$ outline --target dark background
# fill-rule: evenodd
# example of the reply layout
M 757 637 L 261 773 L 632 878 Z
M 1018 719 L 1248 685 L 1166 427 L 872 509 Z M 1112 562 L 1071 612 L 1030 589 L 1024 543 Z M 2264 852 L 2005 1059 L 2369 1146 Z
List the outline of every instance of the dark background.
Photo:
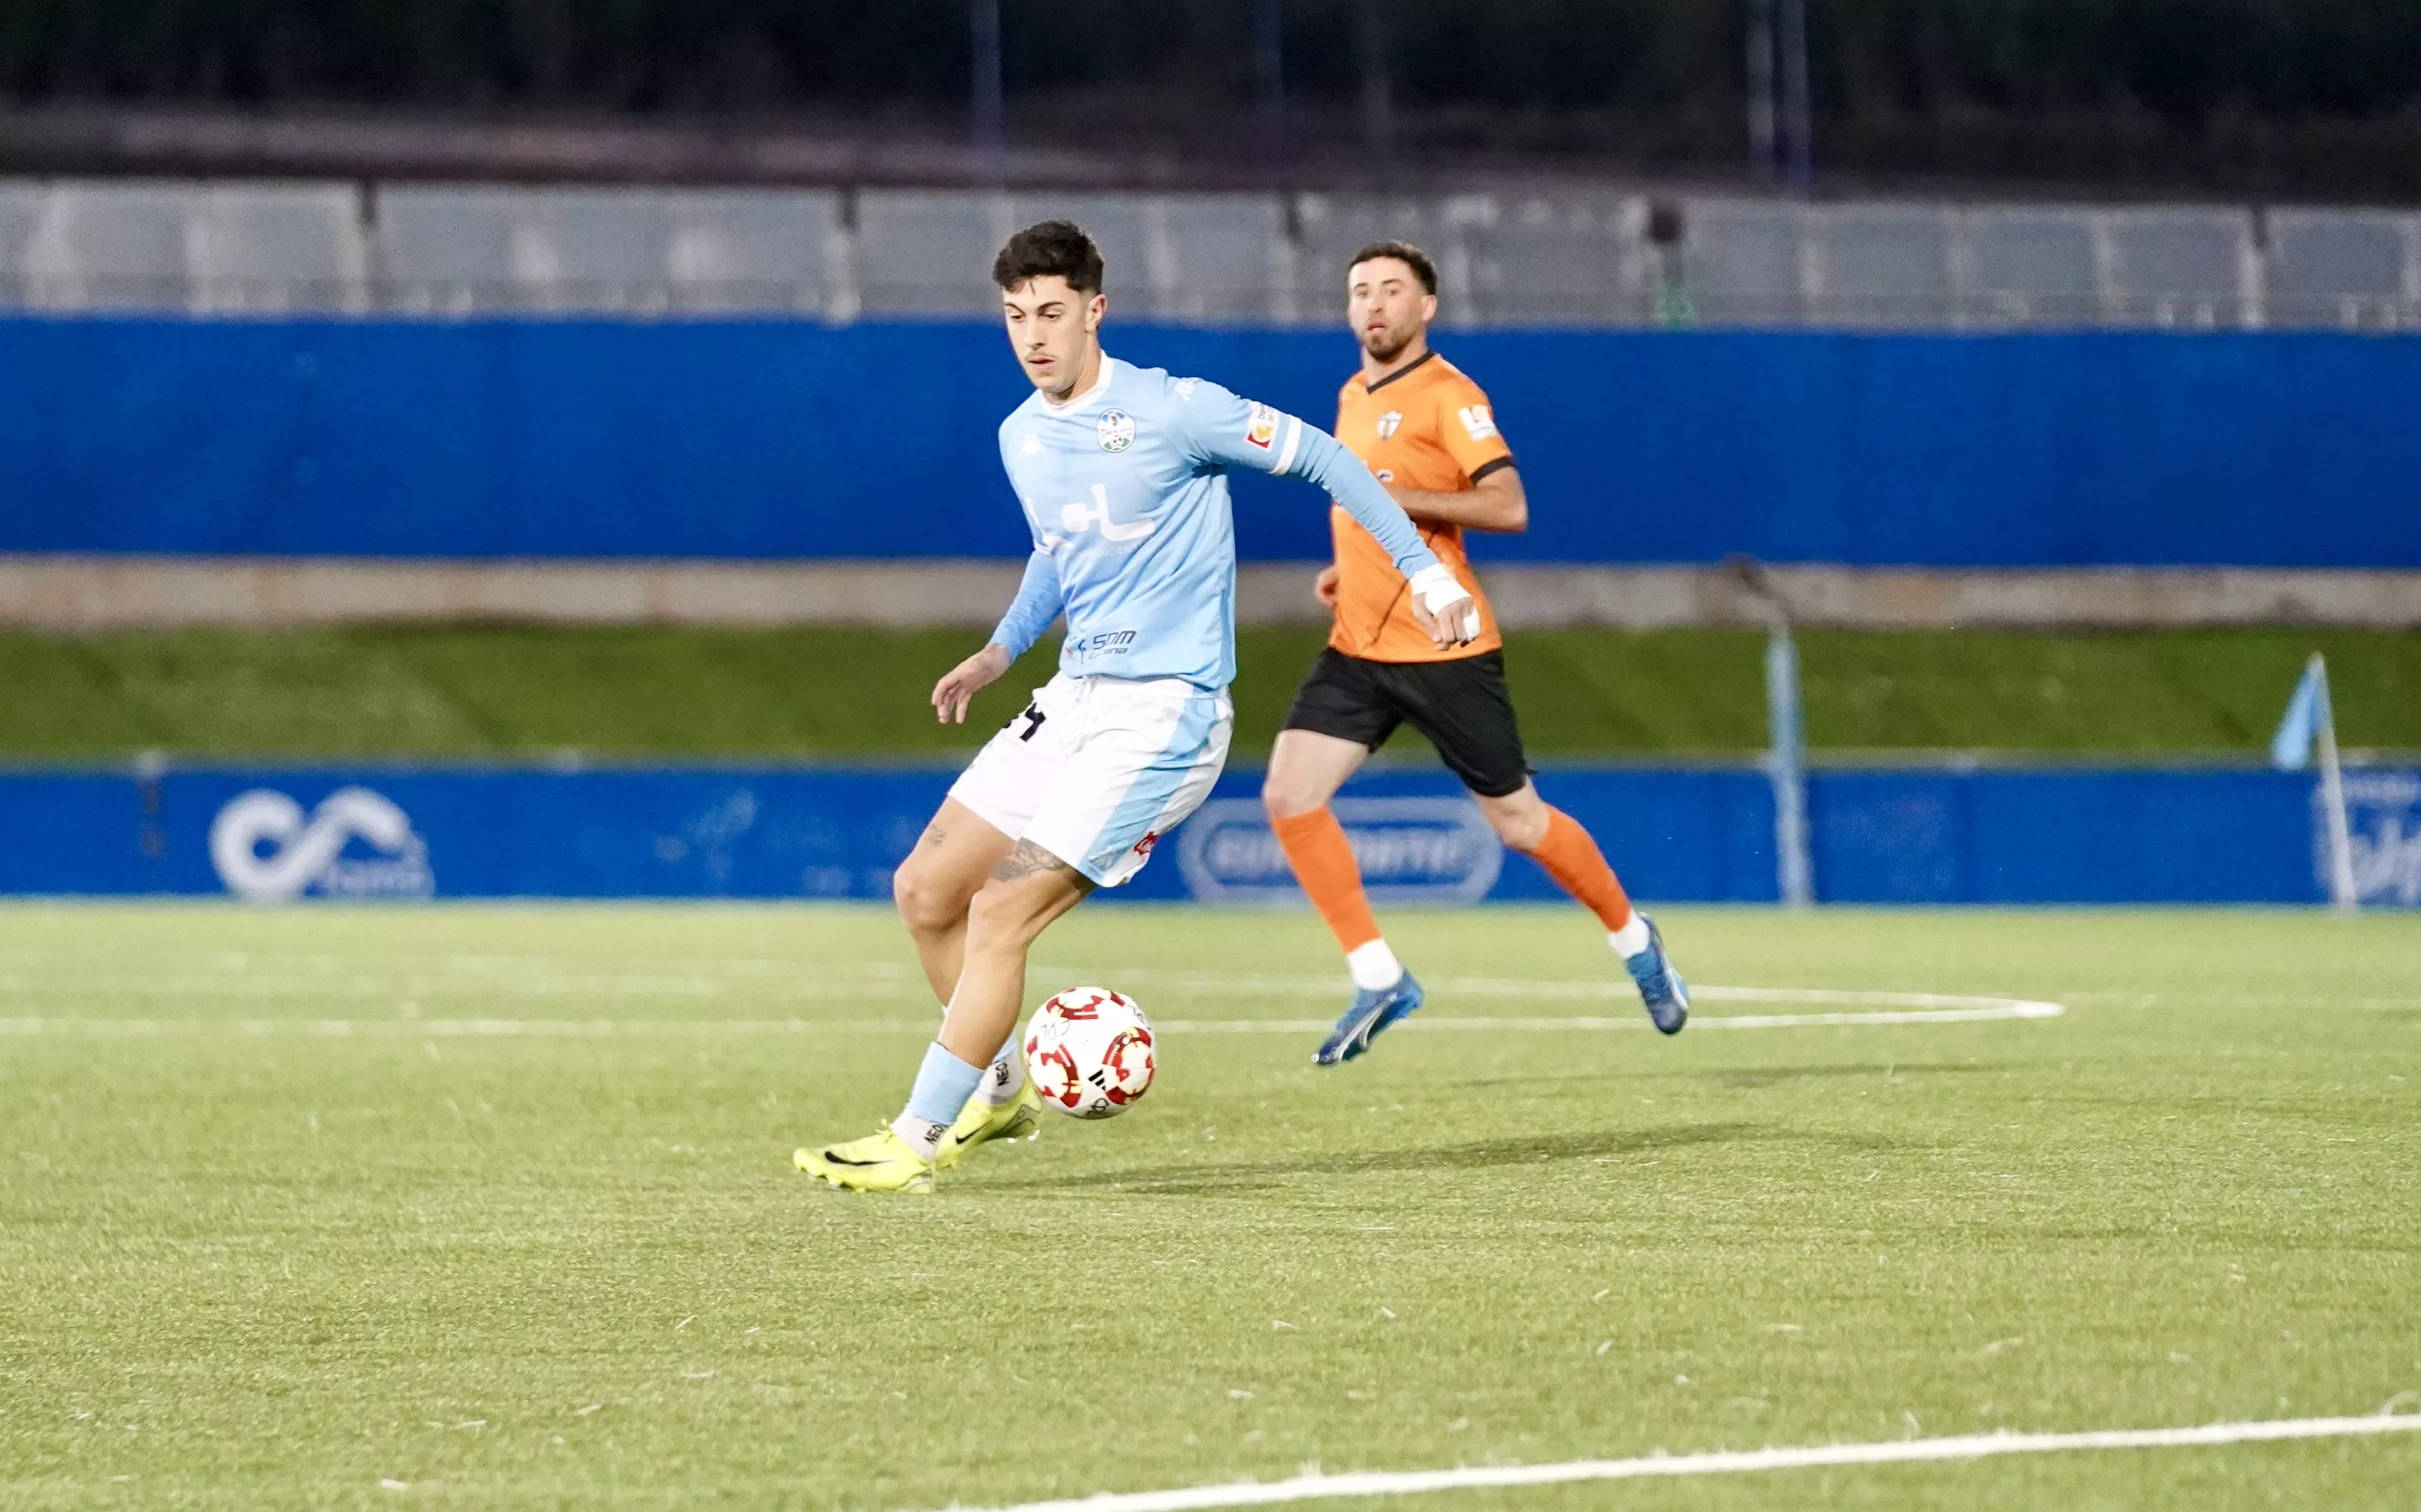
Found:
M 1817 159 L 1832 182 L 1953 178 L 2405 200 L 2421 195 L 2421 5 L 2412 0 L 1810 0 Z M 1248 0 L 1004 0 L 1008 127 L 1017 142 L 1121 143 L 1250 160 L 1275 171 L 1337 153 L 1522 155 L 1610 172 L 1743 173 L 1746 151 L 1741 0 L 1284 0 L 1285 134 L 1272 137 L 1257 116 Z M 513 117 L 805 121 L 832 130 L 964 135 L 970 72 L 968 0 L 0 0 L 0 97 L 32 107 L 104 102 L 261 110 L 359 109 Z M 1367 104 L 1374 77 L 1389 107 L 1376 133 Z

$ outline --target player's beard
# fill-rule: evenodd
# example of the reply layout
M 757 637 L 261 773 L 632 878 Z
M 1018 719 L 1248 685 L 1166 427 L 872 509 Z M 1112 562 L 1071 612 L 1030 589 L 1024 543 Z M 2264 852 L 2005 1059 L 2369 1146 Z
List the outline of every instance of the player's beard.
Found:
M 1382 365 L 1392 363 L 1407 350 L 1414 337 L 1415 332 L 1398 332 L 1392 329 L 1376 337 L 1366 336 L 1364 342 L 1366 351 L 1372 360 Z

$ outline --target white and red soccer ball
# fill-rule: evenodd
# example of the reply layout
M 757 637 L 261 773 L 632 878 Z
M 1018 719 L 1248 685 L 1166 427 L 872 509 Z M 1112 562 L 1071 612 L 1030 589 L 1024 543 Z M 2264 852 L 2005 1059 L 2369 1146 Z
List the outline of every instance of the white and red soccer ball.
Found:
M 1091 1119 L 1113 1117 L 1140 1099 L 1150 1088 L 1155 1071 L 1156 1035 L 1138 1005 L 1122 994 L 1101 988 L 1084 987 L 1062 991 L 1039 1006 L 1023 1031 L 1022 1049 L 1027 1075 L 1045 1106 L 1073 1116 Z

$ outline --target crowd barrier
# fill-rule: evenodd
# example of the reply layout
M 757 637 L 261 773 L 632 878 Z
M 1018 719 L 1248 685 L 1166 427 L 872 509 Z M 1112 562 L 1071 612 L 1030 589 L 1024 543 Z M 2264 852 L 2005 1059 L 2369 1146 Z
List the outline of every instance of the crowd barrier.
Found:
M 887 898 L 892 876 L 952 780 L 946 769 L 712 768 L 570 770 L 398 768 L 9 772 L 0 778 L 0 894 L 230 896 L 256 901 L 514 897 Z M 2311 776 L 2263 770 L 1828 770 L 1809 774 L 1816 892 L 1824 902 L 1866 904 L 2310 904 L 2324 900 Z M 1657 900 L 1761 903 L 1776 899 L 1772 789 L 1760 771 L 1745 767 L 1548 769 L 1539 787 L 1596 834 L 1638 896 Z M 1430 768 L 1367 772 L 1337 801 L 1374 892 L 1383 904 L 1548 900 L 1560 896 L 1532 862 L 1505 852 L 1450 776 Z M 1113 898 L 1249 904 L 1300 901 L 1257 805 L 1257 772 L 1230 771 L 1196 817 L 1158 843 L 1151 863 Z M 2369 904 L 2421 905 L 2421 771 L 2368 770 L 2348 775 L 2357 884 Z
M 999 468 L 997 424 L 1029 392 L 993 326 L 747 320 L 242 320 L 0 319 L 0 551 L 405 557 L 902 558 L 1022 556 L 1029 538 Z M 1743 553 L 1772 561 L 1933 567 L 2188 566 L 2421 569 L 2421 350 L 2408 337 L 2302 333 L 1918 335 L 1489 331 L 1442 335 L 1442 348 L 1490 389 L 1534 499 L 1529 535 L 1484 542 L 1479 554 L 1505 561 L 1706 563 Z M 1208 377 L 1325 424 L 1356 354 L 1344 332 L 1119 326 L 1109 345 L 1126 359 Z M 1248 478 L 1238 488 L 1238 540 L 1247 559 L 1295 560 L 1326 554 L 1326 513 L 1302 487 Z

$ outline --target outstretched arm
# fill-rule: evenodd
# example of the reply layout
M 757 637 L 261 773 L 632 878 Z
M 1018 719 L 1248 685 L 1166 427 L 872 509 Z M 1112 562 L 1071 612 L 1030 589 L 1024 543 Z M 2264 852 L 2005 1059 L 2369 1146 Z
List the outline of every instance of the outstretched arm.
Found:
M 1274 470 L 1318 484 L 1380 541 L 1410 583 L 1414 615 L 1437 645 L 1466 644 L 1480 632 L 1477 606 L 1470 594 L 1422 541 L 1416 526 L 1360 460 L 1335 439 L 1290 416 L 1283 420 L 1293 441 L 1289 466 Z
M 1064 609 L 1064 597 L 1054 560 L 1039 549 L 1031 554 L 1017 595 L 987 645 L 938 681 L 930 698 L 942 724 L 962 724 L 976 694 L 1002 676 L 1035 643 Z
M 1197 453 L 1210 461 L 1302 479 L 1320 487 L 1377 538 L 1410 582 L 1415 616 L 1440 646 L 1467 643 L 1479 633 L 1478 606 L 1424 542 L 1414 523 L 1357 457 L 1325 432 L 1265 405 L 1250 404 L 1218 386 L 1203 382 L 1190 389 L 1184 400 Z

